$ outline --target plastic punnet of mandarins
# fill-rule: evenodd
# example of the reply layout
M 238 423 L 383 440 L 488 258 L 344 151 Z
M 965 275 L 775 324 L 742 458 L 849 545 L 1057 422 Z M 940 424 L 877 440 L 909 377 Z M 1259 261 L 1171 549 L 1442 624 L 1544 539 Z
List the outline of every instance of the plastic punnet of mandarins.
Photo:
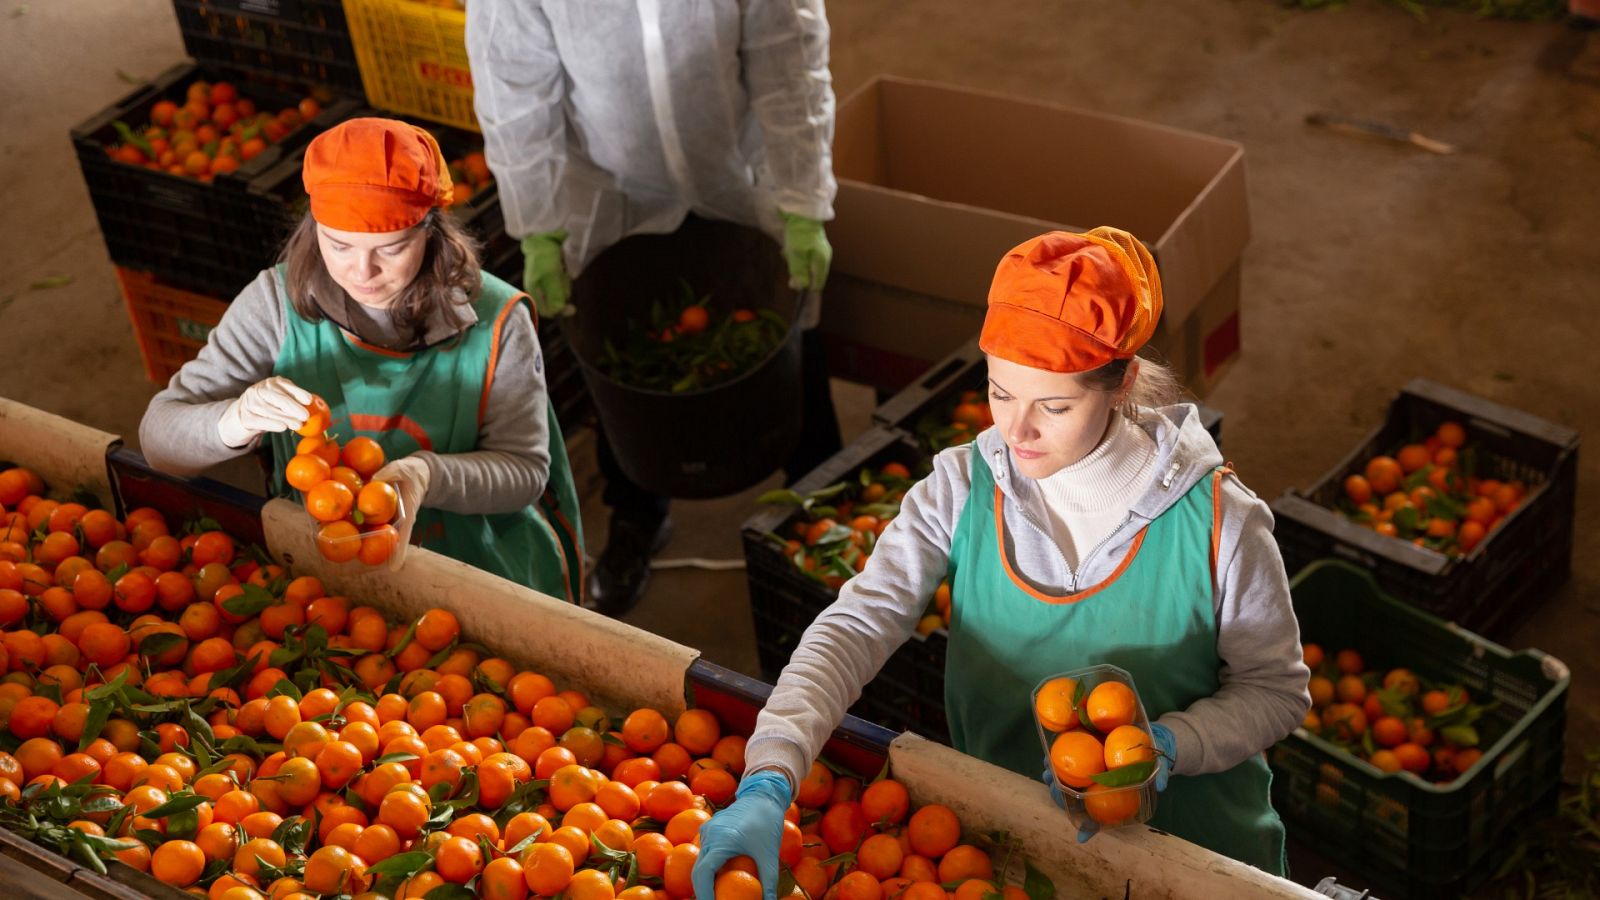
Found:
M 914 482 L 911 472 L 904 464 L 892 461 L 878 468 L 863 466 L 853 481 L 841 482 L 804 494 L 787 489 L 774 490 L 758 498 L 757 503 L 794 507 L 799 513 L 786 524 L 791 536 L 768 532 L 763 536 L 806 576 L 835 591 L 866 566 L 877 543 L 899 512 L 901 500 Z
M 296 432 L 302 436 L 294 455 L 284 466 L 285 483 L 302 493 L 306 510 L 314 520 L 316 548 L 324 558 L 337 563 L 356 561 L 370 566 L 381 564 L 404 552 L 393 522 L 405 515 L 398 491 L 389 483 L 371 478 L 387 462 L 381 445 L 370 437 L 356 436 L 341 445 L 332 433 L 333 422 L 327 402 L 316 395 L 307 407 L 308 421 Z
M 1159 752 L 1152 739 L 1149 722 L 1129 673 L 1112 665 L 1098 665 L 1046 677 L 1037 685 L 1031 698 L 1038 732 L 1049 769 L 1057 783 L 1065 810 L 1075 826 L 1101 828 L 1146 822 L 1153 814 L 1156 800 L 1155 777 Z
M 1407 667 L 1369 668 L 1365 654 L 1355 648 L 1343 648 L 1330 657 L 1319 643 L 1304 643 L 1303 658 L 1311 672 L 1312 707 L 1302 725 L 1305 731 L 1364 761 L 1384 775 L 1409 775 L 1439 784 L 1448 784 L 1472 773 L 1484 755 L 1480 748 L 1494 744 L 1495 734 L 1504 732 L 1505 723 L 1492 715 L 1499 703 L 1477 704 L 1468 689 L 1459 682 L 1433 678 Z
M 1418 546 L 1454 556 L 1470 554 L 1527 498 L 1528 486 L 1520 480 L 1502 480 L 1486 474 L 1492 460 L 1459 422 L 1443 421 L 1432 435 L 1367 460 L 1360 470 L 1345 477 L 1334 507 L 1340 514 L 1383 535 L 1412 542 Z

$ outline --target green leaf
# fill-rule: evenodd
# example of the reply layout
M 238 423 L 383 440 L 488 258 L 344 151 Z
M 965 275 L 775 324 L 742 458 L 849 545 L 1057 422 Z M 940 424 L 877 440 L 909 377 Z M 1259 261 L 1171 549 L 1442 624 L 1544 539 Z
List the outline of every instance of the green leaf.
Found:
M 306 655 L 303 650 L 293 648 L 285 646 L 276 648 L 271 651 L 268 658 L 269 666 L 286 670 L 302 658 Z
M 1479 745 L 1480 739 L 1477 729 L 1471 725 L 1451 725 L 1442 727 L 1439 731 L 1439 735 L 1447 741 L 1461 747 L 1475 747 Z
M 760 504 L 799 506 L 804 503 L 804 499 L 795 491 L 787 489 L 779 489 L 762 494 L 755 501 Z
M 372 762 L 373 767 L 381 766 L 390 763 L 403 763 L 419 759 L 420 758 L 417 754 L 406 752 L 397 752 L 378 757 Z
M 119 811 L 123 806 L 122 802 L 114 796 L 107 794 L 103 794 L 86 799 L 81 806 L 81 811 L 86 814 L 95 814 Z
M 385 656 L 391 659 L 403 652 L 413 639 L 416 631 L 417 622 L 413 621 L 393 648 L 385 652 Z
M 285 853 L 292 857 L 303 855 L 321 817 L 319 812 L 315 821 L 302 816 L 293 816 L 283 821 L 274 832 L 273 839 L 283 846 Z
M 835 524 L 817 538 L 813 546 L 819 550 L 825 550 L 834 545 L 845 543 L 851 539 L 854 531 L 846 525 L 840 524 Z
M 189 793 L 174 796 L 165 803 L 161 804 L 142 814 L 145 818 L 161 818 L 181 812 L 192 810 L 210 801 L 206 796 Z
M 246 659 L 239 661 L 233 666 L 212 674 L 209 685 L 214 689 L 226 687 L 234 688 L 244 681 L 247 675 L 253 674 L 255 667 L 260 661 L 260 654 L 255 654 Z
M 1401 718 L 1408 718 L 1411 714 L 1411 704 L 1406 694 L 1392 689 L 1382 689 L 1376 692 L 1385 715 Z
M 395 855 L 369 866 L 368 873 L 378 876 L 397 876 L 403 878 L 409 878 L 426 870 L 432 865 L 432 854 L 419 851 L 414 851 Z
M 61 685 L 55 681 L 40 681 L 35 684 L 33 691 L 34 695 L 50 699 L 58 705 L 62 703 Z
M 144 638 L 139 644 L 137 650 L 138 654 L 148 658 L 157 657 L 174 649 L 187 644 L 187 636 L 168 632 L 157 632 Z
M 515 858 L 519 856 L 526 848 L 537 842 L 538 835 L 542 833 L 542 828 L 538 831 L 529 835 L 515 845 L 505 851 L 505 855 Z
M 78 746 L 78 752 L 82 752 L 95 740 L 99 737 L 116 704 L 109 698 L 102 697 L 89 700 L 89 709 Z M 127 675 L 125 670 L 119 677 Z
M 269 699 L 276 696 L 288 696 L 297 702 L 303 699 L 304 694 L 294 682 L 288 679 L 280 679 L 275 685 L 266 692 L 265 696 Z
M 1138 785 L 1149 779 L 1156 769 L 1155 761 L 1143 761 L 1122 766 L 1091 776 L 1094 782 L 1103 786 L 1117 788 Z
M 473 900 L 477 897 L 476 893 L 465 885 L 447 883 L 434 888 L 425 895 L 424 900 Z
M 233 615 L 246 618 L 258 615 L 263 611 L 279 602 L 272 594 L 260 586 L 246 583 L 242 593 L 223 601 L 222 606 L 225 611 Z
M 29 286 L 31 290 L 47 290 L 61 287 L 71 284 L 74 279 L 72 275 L 58 274 L 31 282 Z M 148 143 L 144 142 L 141 137 L 128 142 L 140 145 L 142 151 L 149 147 Z M 154 159 L 155 154 L 152 150 L 146 153 Z
M 424 668 L 432 669 L 445 662 L 455 650 L 458 642 L 454 640 L 438 651 L 424 663 Z

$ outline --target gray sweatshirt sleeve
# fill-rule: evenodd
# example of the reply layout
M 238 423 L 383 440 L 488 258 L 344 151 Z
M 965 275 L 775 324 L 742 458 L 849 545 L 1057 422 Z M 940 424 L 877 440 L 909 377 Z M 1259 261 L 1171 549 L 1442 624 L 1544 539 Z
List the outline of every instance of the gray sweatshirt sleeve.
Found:
M 1176 745 L 1175 774 L 1208 774 L 1227 770 L 1276 743 L 1297 727 L 1310 707 L 1309 671 L 1302 661 L 1299 627 L 1292 607 L 1284 565 L 1272 534 L 1272 518 L 1269 506 L 1232 478 L 1223 478 L 1222 532 L 1218 550 L 1217 652 L 1222 661 L 1218 693 L 1158 719 L 1173 731 Z
M 217 423 L 225 408 L 250 386 L 270 376 L 286 332 L 285 310 L 274 271 L 264 270 L 231 304 L 197 356 L 172 377 L 167 387 L 153 397 L 140 424 L 140 449 L 154 468 L 174 475 L 195 476 L 206 468 L 253 451 L 255 442 L 239 449 L 225 445 L 218 434 Z
M 487 514 L 515 512 L 537 501 L 549 479 L 550 459 L 546 385 L 541 348 L 526 303 L 520 303 L 505 317 L 488 397 L 480 427 L 477 450 L 449 455 L 423 451 L 413 455 L 429 463 L 430 481 L 423 505 L 461 514 Z
M 909 490 L 900 512 L 885 531 L 864 570 L 844 585 L 838 598 L 807 629 L 760 715 L 746 750 L 746 770 L 777 769 L 797 785 L 862 689 L 879 671 L 889 656 L 908 638 L 947 569 L 949 549 L 969 488 L 967 446 L 944 451 L 935 460 L 934 472 Z

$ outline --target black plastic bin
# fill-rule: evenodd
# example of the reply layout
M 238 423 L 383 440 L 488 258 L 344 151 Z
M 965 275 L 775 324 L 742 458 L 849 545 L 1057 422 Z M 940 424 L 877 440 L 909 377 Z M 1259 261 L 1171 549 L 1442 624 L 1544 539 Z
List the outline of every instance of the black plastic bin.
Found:
M 1416 379 L 1407 384 L 1392 402 L 1383 423 L 1309 489 L 1288 491 L 1271 504 L 1276 522 L 1274 531 L 1290 574 L 1323 557 L 1340 557 L 1371 571 L 1382 589 L 1433 614 L 1492 637 L 1507 635 L 1553 593 L 1571 574 L 1579 435 L 1573 430 L 1431 381 Z M 1478 476 L 1525 482 L 1529 491 L 1520 504 L 1468 554 L 1454 557 L 1376 532 L 1335 512 L 1346 475 L 1361 471 L 1369 459 L 1409 441 L 1420 441 L 1449 419 L 1466 427 L 1469 445 L 1477 444 Z
M 573 283 L 571 300 L 577 315 L 562 322 L 563 331 L 573 347 L 601 423 L 621 468 L 635 483 L 654 493 L 683 498 L 710 498 L 736 493 L 762 480 L 781 466 L 798 441 L 801 423 L 801 330 L 791 327 L 783 342 L 766 361 L 731 381 L 704 390 L 681 393 L 639 389 L 619 383 L 595 366 L 608 339 L 621 346 L 632 329 L 647 328 L 651 302 L 679 295 L 685 283 L 699 296 L 709 295 L 713 321 L 736 307 L 775 310 L 793 323 L 797 309 L 796 294 L 787 288 L 787 270 L 777 243 L 753 228 L 689 217 L 673 234 L 630 236 L 594 259 Z

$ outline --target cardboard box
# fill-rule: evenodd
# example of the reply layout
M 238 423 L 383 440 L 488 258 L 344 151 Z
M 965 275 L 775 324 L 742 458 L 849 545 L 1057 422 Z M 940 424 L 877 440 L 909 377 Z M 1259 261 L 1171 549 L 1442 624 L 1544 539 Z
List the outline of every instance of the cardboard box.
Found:
M 853 94 L 839 106 L 833 153 L 840 191 L 829 233 L 835 253 L 822 326 L 830 338 L 833 360 L 845 375 L 905 378 L 899 387 L 973 335 L 981 325 L 989 283 L 1000 257 L 1018 243 L 1049 230 L 1081 231 L 1101 224 L 1126 228 L 1151 247 L 1162 273 L 1166 309 L 1152 346 L 1172 361 L 1195 394 L 1205 396 L 1239 351 L 1239 261 L 1250 234 L 1242 147 L 1234 142 L 1136 120 L 927 82 L 880 76 Z

